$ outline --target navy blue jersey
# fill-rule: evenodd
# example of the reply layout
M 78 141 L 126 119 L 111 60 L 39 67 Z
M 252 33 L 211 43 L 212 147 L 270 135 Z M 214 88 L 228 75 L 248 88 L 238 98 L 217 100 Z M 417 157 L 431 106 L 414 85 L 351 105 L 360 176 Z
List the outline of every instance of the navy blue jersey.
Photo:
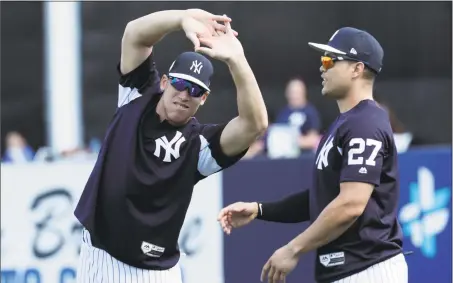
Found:
M 230 166 L 239 160 L 246 151 L 230 158 L 224 154 L 220 146 L 220 136 L 226 124 L 212 125 L 200 124 L 194 117 L 185 125 L 177 127 L 171 125 L 166 121 L 161 121 L 156 112 L 156 106 L 161 96 L 159 75 L 151 56 L 133 71 L 125 75 L 120 75 L 119 86 L 118 108 L 109 126 L 97 161 L 87 183 L 75 212 L 77 218 L 91 234 L 93 245 L 106 251 L 118 260 L 135 267 L 147 269 L 168 269 L 176 265 L 179 259 L 178 238 L 191 198 L 194 185 L 204 178 Z
M 335 240 L 317 250 L 316 265 L 316 277 L 319 282 L 331 282 L 361 271 L 370 266 L 402 252 L 402 234 L 400 226 L 397 220 L 397 212 L 399 196 L 399 176 L 397 158 L 397 153 L 387 112 L 382 109 L 372 100 L 364 100 L 348 112 L 342 113 L 330 127 L 322 139 L 317 151 L 314 172 L 314 185 L 310 191 L 310 217 L 313 222 L 328 204 L 337 197 L 340 191 L 340 182 L 363 182 L 373 184 L 375 188 L 363 213 L 347 231 Z

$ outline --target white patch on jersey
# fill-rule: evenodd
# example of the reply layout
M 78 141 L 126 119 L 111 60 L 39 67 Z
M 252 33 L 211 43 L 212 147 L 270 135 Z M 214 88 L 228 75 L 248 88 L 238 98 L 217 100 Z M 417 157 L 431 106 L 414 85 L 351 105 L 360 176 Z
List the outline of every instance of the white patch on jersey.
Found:
M 218 164 L 216 160 L 213 158 L 212 153 L 209 147 L 209 143 L 208 142 L 204 136 L 200 135 L 200 139 L 201 143 L 199 155 L 198 166 L 198 172 L 204 176 L 208 176 L 221 170 L 221 168 Z
M 320 254 L 319 259 L 321 264 L 326 267 L 330 267 L 334 266 L 341 265 L 345 264 L 345 259 L 344 252 L 336 252 L 338 253 L 333 253 L 321 255 Z
M 118 95 L 118 108 L 119 108 L 142 96 L 138 91 L 138 89 L 136 88 L 124 87 L 120 85 L 119 84 Z
M 142 240 L 141 248 L 142 252 L 146 255 L 151 257 L 158 258 L 162 256 L 165 250 L 165 248 L 143 241 Z

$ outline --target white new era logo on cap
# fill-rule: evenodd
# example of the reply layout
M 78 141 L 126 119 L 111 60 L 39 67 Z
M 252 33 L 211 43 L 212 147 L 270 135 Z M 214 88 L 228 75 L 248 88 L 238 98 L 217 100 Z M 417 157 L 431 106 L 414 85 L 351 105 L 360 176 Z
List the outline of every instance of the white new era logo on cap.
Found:
M 353 54 L 357 55 L 357 51 L 353 48 L 351 48 L 350 53 Z
M 203 67 L 202 62 L 198 62 L 196 59 L 195 61 L 193 61 L 191 66 L 190 69 L 191 71 L 193 68 L 193 72 L 196 73 L 200 74 L 202 67 Z

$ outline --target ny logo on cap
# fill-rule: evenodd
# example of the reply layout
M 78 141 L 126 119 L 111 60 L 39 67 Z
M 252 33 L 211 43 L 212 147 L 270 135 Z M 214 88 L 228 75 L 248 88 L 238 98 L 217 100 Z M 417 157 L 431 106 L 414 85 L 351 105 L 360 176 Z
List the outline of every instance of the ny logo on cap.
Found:
M 203 67 L 202 62 L 198 62 L 196 59 L 195 61 L 193 61 L 191 66 L 190 69 L 190 70 L 194 69 L 193 72 L 196 73 L 200 74 L 202 67 Z

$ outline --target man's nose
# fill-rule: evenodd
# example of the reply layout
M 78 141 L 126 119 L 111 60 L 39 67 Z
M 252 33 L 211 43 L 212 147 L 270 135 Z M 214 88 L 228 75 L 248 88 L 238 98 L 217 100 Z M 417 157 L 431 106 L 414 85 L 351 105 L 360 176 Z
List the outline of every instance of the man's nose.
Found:
M 178 97 L 183 101 L 189 101 L 191 97 L 189 93 L 189 91 L 190 90 L 186 89 L 185 90 L 179 93 Z

